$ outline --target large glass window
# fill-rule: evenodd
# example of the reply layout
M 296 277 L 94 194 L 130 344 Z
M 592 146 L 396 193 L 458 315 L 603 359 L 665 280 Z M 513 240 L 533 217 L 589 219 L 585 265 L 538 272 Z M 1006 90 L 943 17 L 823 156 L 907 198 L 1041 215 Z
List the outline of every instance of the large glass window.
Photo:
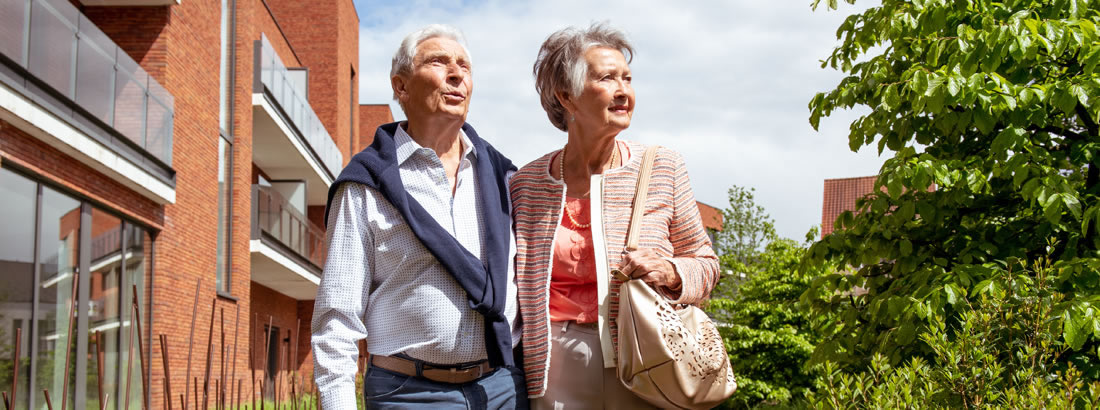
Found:
M 0 212 L 0 298 L 0 386 L 11 386 L 12 348 L 20 343 L 19 395 L 15 409 L 46 409 L 41 391 L 48 388 L 53 404 L 60 405 L 67 372 L 69 377 L 67 400 L 70 407 L 101 408 L 98 397 L 99 386 L 110 396 L 106 408 L 119 409 L 125 395 L 125 369 L 132 324 L 132 288 L 136 285 L 139 295 L 139 312 L 147 324 L 150 265 L 146 259 L 152 249 L 152 240 L 145 229 L 8 169 L 0 169 L 0 198 L 4 198 L 4 212 Z M 69 318 L 74 287 L 79 286 L 73 274 L 90 272 L 86 281 L 88 300 L 79 303 L 87 307 L 88 330 L 81 330 Z M 140 403 L 142 394 L 140 361 L 135 357 L 130 390 L 131 407 Z M 102 378 L 98 373 L 94 335 L 98 330 L 102 336 L 100 348 L 104 351 Z M 87 392 L 77 401 L 75 395 L 79 383 Z M 89 354 L 84 357 L 76 356 L 77 347 L 86 347 Z M 81 232 L 90 233 L 90 242 L 80 243 Z M 73 351 L 66 373 L 66 346 Z M 24 336 L 18 341 L 13 337 L 18 327 Z M 67 340 L 71 325 L 74 344 Z M 76 369 L 82 367 L 87 370 L 78 376 Z M 149 347 L 149 337 L 142 341 Z
M 36 384 L 34 392 L 49 389 L 53 396 L 51 400 L 58 403 L 64 384 L 66 353 L 62 347 L 68 346 L 75 352 L 76 346 L 67 339 L 70 324 L 69 315 L 71 307 L 74 282 L 74 273 L 78 272 L 79 233 L 81 216 L 81 207 L 79 201 L 47 187 L 42 187 L 40 231 L 38 237 L 39 299 L 36 317 L 39 327 L 36 337 L 36 382 L 41 381 L 41 385 Z M 76 385 L 75 362 L 75 353 L 69 368 L 68 403 L 73 403 Z M 38 398 L 31 396 L 32 400 L 41 403 Z
M 0 288 L 0 386 L 5 391 L 9 390 L 14 363 L 11 359 L 16 345 L 20 346 L 20 382 L 15 409 L 26 409 L 29 405 L 29 387 L 31 350 L 27 341 L 32 340 L 30 324 L 32 318 L 34 281 L 34 242 L 27 239 L 34 236 L 36 186 L 34 182 L 4 169 L 0 169 L 0 197 L 4 198 L 5 210 L 0 213 L 0 240 L 0 281 L 6 285 Z M 16 328 L 22 328 L 22 336 L 19 341 L 15 339 Z

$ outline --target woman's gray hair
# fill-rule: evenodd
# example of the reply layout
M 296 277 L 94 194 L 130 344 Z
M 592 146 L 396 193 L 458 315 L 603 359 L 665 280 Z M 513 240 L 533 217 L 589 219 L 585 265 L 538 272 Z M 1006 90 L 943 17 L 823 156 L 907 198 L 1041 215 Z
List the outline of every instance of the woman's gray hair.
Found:
M 456 41 L 463 49 L 472 64 L 472 57 L 466 46 L 466 42 L 464 36 L 460 30 L 450 25 L 436 24 L 431 24 L 421 29 L 406 36 L 392 58 L 390 77 L 401 75 L 406 75 L 412 72 L 413 64 L 417 46 L 423 42 L 433 38 L 447 38 Z M 393 99 L 397 99 L 396 91 L 394 91 Z
M 536 89 L 540 97 L 541 104 L 553 125 L 563 131 L 567 131 L 566 110 L 557 99 L 556 94 L 562 92 L 570 96 L 577 96 L 582 93 L 588 69 L 585 53 L 593 47 L 603 47 L 619 50 L 630 64 L 635 50 L 622 31 L 612 27 L 606 22 L 597 22 L 584 29 L 571 26 L 551 34 L 542 44 L 533 67 Z

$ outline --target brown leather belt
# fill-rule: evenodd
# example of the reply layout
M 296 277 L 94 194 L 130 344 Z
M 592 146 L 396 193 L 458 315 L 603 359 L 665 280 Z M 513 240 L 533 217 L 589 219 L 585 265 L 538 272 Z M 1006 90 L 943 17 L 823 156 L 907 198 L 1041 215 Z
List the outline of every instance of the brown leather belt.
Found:
M 369 362 L 372 366 L 413 377 L 421 377 L 433 381 L 454 384 L 461 384 L 471 382 L 489 374 L 495 369 L 489 365 L 488 361 L 483 361 L 467 365 L 447 366 L 434 366 L 425 362 L 394 356 L 371 355 Z

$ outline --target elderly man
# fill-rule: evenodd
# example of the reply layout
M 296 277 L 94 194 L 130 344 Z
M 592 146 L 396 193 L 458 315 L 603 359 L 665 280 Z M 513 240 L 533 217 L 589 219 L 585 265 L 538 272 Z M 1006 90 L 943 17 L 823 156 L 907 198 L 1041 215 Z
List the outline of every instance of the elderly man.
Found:
M 370 356 L 364 380 L 364 398 L 369 408 L 406 408 L 430 404 L 434 408 L 527 408 L 523 372 L 516 368 L 513 353 L 520 336 L 512 336 L 517 310 L 513 264 L 514 252 L 507 181 L 516 168 L 465 124 L 472 88 L 471 61 L 460 32 L 449 26 L 431 25 L 406 37 L 392 59 L 391 80 L 394 96 L 407 116 L 407 121 L 379 126 L 372 145 L 354 157 L 330 189 L 327 212 L 328 256 L 316 301 L 312 325 L 316 380 L 325 410 L 354 409 L 359 339 L 366 339 Z

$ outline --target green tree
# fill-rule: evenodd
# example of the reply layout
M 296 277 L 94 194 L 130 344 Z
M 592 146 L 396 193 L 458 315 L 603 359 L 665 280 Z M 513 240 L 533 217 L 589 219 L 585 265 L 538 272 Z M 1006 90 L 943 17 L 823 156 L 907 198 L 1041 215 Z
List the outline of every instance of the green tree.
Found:
M 712 299 L 708 305 L 708 311 L 717 321 L 738 381 L 738 391 L 724 405 L 728 408 L 748 408 L 763 404 L 781 404 L 805 397 L 812 389 L 820 372 L 803 367 L 811 355 L 818 340 L 810 321 L 810 315 L 799 307 L 799 296 L 808 289 L 812 280 L 825 272 L 825 268 L 800 271 L 799 266 L 809 243 L 817 234 L 816 229 L 807 234 L 807 243 L 801 244 L 789 239 L 772 239 L 755 260 L 751 277 L 741 285 L 737 294 L 730 299 Z
M 727 298 L 733 296 L 737 290 L 737 284 L 750 277 L 754 272 L 753 265 L 758 263 L 767 243 L 777 239 L 774 222 L 762 206 L 755 203 L 755 188 L 746 188 L 735 185 L 728 190 L 729 207 L 723 210 L 723 229 L 715 234 L 715 247 L 720 259 L 721 271 L 730 273 L 716 287 L 712 293 L 714 297 Z
M 1100 237 L 1100 169 L 1097 165 L 1100 131 L 1097 124 L 1100 0 L 881 0 L 881 4 L 848 17 L 837 30 L 839 44 L 822 63 L 847 74 L 833 90 L 817 94 L 809 104 L 811 126 L 835 111 L 861 106 L 871 110 L 850 124 L 849 145 L 853 151 L 869 145 L 895 152 L 882 166 L 874 191 L 857 203 L 858 213 L 845 213 L 836 219 L 837 231 L 812 246 L 806 262 L 836 261 L 849 272 L 820 276 L 803 298 L 815 313 L 835 318 L 822 328 L 824 339 L 814 357 L 866 366 L 873 354 L 882 354 L 895 364 L 909 357 L 935 354 L 923 338 L 937 318 L 947 319 L 948 329 L 955 329 L 971 297 L 999 270 L 1019 260 L 1034 260 L 1050 254 L 1059 273 L 1052 287 L 1065 295 L 1050 314 L 1064 319 L 1058 332 L 1070 352 L 1057 360 L 1073 362 L 1092 380 L 1100 378 L 1094 353 L 1100 326 L 1096 311 L 1100 298 Z M 836 8 L 837 0 L 827 0 L 828 8 Z

